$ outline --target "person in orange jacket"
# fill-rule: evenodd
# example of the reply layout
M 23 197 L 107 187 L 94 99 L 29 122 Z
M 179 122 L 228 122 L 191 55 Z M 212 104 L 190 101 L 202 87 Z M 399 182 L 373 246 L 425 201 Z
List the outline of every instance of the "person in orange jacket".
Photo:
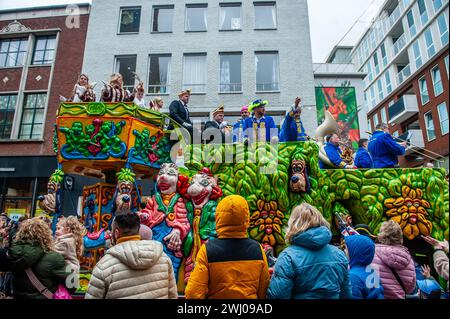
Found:
M 259 242 L 248 238 L 247 231 L 249 224 L 249 207 L 247 201 L 239 195 L 230 195 L 221 200 L 217 207 L 215 218 L 218 238 L 211 239 L 199 249 L 194 270 L 189 279 L 185 292 L 185 299 L 265 299 L 270 279 L 268 265 L 265 253 Z

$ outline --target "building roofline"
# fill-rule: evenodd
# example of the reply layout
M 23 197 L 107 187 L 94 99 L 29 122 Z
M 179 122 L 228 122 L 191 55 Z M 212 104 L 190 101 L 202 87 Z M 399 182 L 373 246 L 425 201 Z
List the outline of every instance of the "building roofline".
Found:
M 330 58 L 335 54 L 338 49 L 352 49 L 355 47 L 351 45 L 335 45 L 331 51 L 328 55 L 325 61 L 325 63 L 331 63 Z
M 65 8 L 70 5 L 75 5 L 81 7 L 90 7 L 91 5 L 90 3 L 86 2 L 82 2 L 80 3 L 76 3 L 61 5 L 53 5 L 43 6 L 27 7 L 11 9 L 0 10 L 1 15 L 2 14 L 20 12 L 35 11 L 39 11 L 57 9 L 61 9 Z
M 370 25 L 361 36 L 355 43 L 355 44 L 351 53 L 351 55 L 353 55 L 355 50 L 359 45 L 367 34 L 370 31 L 377 20 L 377 19 L 381 14 L 386 6 L 389 2 L 392 2 L 392 0 L 385 0 L 377 12 L 377 13 L 372 20 L 371 24 Z

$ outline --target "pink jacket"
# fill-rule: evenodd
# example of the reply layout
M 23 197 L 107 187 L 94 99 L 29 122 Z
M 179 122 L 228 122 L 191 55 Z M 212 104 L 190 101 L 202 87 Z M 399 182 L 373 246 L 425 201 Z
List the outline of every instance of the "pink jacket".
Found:
M 407 294 L 411 293 L 415 290 L 416 278 L 415 269 L 413 260 L 407 248 L 403 246 L 393 246 L 380 244 L 376 244 L 375 249 L 375 254 L 372 265 L 378 269 L 382 285 L 384 289 L 384 295 L 385 299 L 405 299 L 405 292 L 397 280 L 391 269 L 394 269 L 397 273 L 402 282 Z

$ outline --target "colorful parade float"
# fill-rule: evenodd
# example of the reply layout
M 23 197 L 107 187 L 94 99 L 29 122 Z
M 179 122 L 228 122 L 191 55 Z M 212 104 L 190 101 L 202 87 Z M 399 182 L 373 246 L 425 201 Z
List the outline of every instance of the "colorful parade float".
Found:
M 316 130 L 316 141 L 250 144 L 188 145 L 170 136 L 180 137 L 181 127 L 167 115 L 140 107 L 132 103 L 80 102 L 62 102 L 58 110 L 54 132 L 54 145 L 60 166 L 50 178 L 47 195 L 42 196 L 41 206 L 56 220 L 62 214 L 59 193 L 64 174 L 76 174 L 99 178 L 105 182 L 84 186 L 82 202 L 82 221 L 86 227 L 85 256 L 81 266 L 86 270 L 80 276 L 81 291 L 86 288 L 90 271 L 107 247 L 112 218 L 117 214 L 138 213 L 142 223 L 153 230 L 153 239 L 162 242 L 165 253 L 172 259 L 181 296 L 195 264 L 196 255 L 201 245 L 209 239 L 216 236 L 215 213 L 217 204 L 224 196 L 238 194 L 247 199 L 250 209 L 250 224 L 248 235 L 262 244 L 272 263 L 285 246 L 285 229 L 292 209 L 304 201 L 316 206 L 331 223 L 337 239 L 340 233 L 335 221 L 339 219 L 351 224 L 366 224 L 377 234 L 382 222 L 391 219 L 400 224 L 406 241 L 419 250 L 421 237 L 430 235 L 440 240 L 449 238 L 449 192 L 445 169 L 436 168 L 390 169 L 320 170 L 318 160 L 328 161 L 323 149 L 323 137 L 339 129 L 328 111 L 325 120 Z M 151 197 L 141 193 L 140 180 L 154 181 L 156 191 Z

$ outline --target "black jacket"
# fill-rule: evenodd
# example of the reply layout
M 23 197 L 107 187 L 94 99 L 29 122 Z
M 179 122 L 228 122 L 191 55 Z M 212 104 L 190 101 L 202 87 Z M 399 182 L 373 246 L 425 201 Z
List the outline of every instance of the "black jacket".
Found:
M 204 132 L 205 132 L 203 136 L 204 136 L 206 142 L 209 143 L 210 143 L 213 137 L 208 134 L 208 129 L 211 129 L 211 132 L 213 132 L 217 130 L 219 130 L 220 126 L 219 125 L 216 121 L 212 120 L 214 121 L 209 121 L 205 123 Z M 216 140 L 215 142 L 216 144 L 225 143 L 225 134 L 221 131 L 220 131 L 222 138 L 221 142 Z
M 172 119 L 179 123 L 181 125 L 186 122 L 192 125 L 192 123 L 189 117 L 189 112 L 184 106 L 180 100 L 176 100 L 172 101 L 169 107 L 170 115 Z

